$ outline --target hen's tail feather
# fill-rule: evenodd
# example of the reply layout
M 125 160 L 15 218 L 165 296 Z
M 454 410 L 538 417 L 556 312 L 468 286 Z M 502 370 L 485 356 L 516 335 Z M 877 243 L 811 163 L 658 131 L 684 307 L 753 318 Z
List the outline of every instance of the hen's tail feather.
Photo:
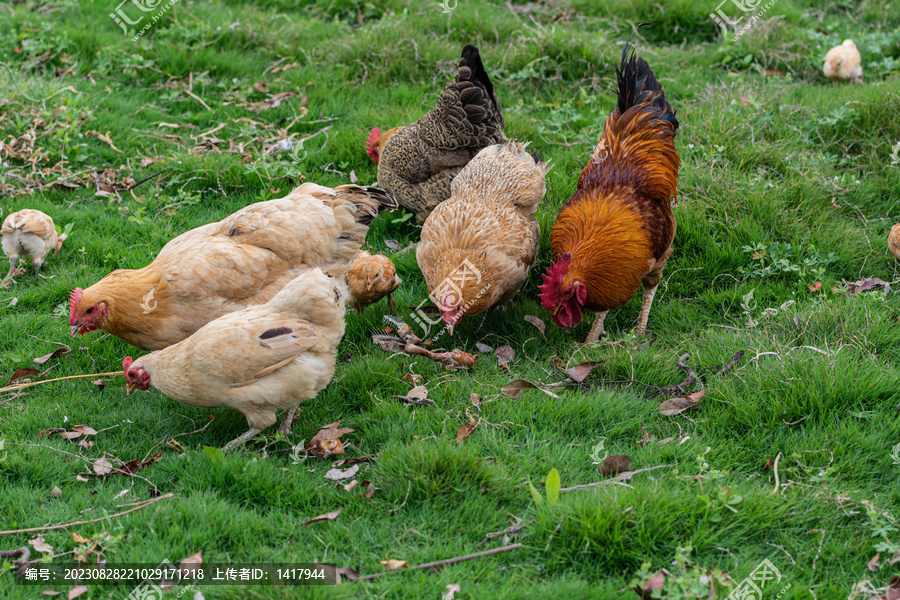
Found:
M 348 196 L 350 201 L 357 207 L 357 213 L 355 217 L 355 221 L 368 227 L 376 217 L 383 211 L 392 211 L 398 208 L 398 202 L 391 191 L 379 188 L 367 186 L 361 186 L 349 184 L 340 186 L 334 188 L 337 197 Z
M 496 110 L 501 110 L 497 104 L 492 83 L 482 63 L 478 49 L 472 45 L 467 45 L 463 48 L 462 55 L 462 62 L 460 66 L 467 66 L 471 71 L 471 77 L 466 78 L 469 80 L 475 80 L 479 82 L 483 85 L 487 92 L 488 97 L 494 105 Z M 462 73 L 460 73 L 460 79 L 462 79 Z
M 634 50 L 628 57 L 628 52 L 631 35 L 624 46 L 620 67 L 616 68 L 618 87 L 618 101 L 617 106 L 619 114 L 623 114 L 635 105 L 644 104 L 650 105 L 658 112 L 659 118 L 672 124 L 675 133 L 679 125 L 675 110 L 665 98 L 663 87 L 657 80 L 647 62 L 643 59 L 636 56 Z M 652 25 L 651 23 L 640 23 L 638 27 Z

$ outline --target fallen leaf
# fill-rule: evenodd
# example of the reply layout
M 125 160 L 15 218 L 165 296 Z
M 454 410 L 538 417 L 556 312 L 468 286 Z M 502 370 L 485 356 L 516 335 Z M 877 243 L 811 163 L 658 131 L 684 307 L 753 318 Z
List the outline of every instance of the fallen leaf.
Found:
M 76 425 L 72 427 L 73 431 L 79 432 L 85 435 L 96 435 L 98 432 L 90 426 L 84 425 Z
M 88 587 L 83 585 L 77 585 L 69 590 L 67 596 L 68 600 L 72 600 L 82 595 L 88 591 Z
M 517 379 L 501 388 L 500 392 L 505 395 L 512 398 L 516 398 L 520 397 L 525 389 L 535 389 L 557 399 L 559 396 L 547 390 L 543 389 L 528 381 L 521 379 Z
M 37 364 L 44 364 L 49 360 L 63 356 L 70 353 L 71 349 L 64 346 L 57 349 L 50 353 L 40 357 L 34 359 L 33 362 Z
M 263 93 L 269 93 L 269 87 L 268 83 L 262 81 L 258 81 L 253 84 L 253 88 L 257 91 Z
M 42 372 L 36 369 L 28 368 L 20 368 L 15 371 L 9 380 L 8 385 L 20 379 L 42 374 Z
M 492 347 L 480 342 L 476 343 L 476 349 L 480 352 L 485 353 L 489 353 L 493 352 L 493 348 Z
M 456 443 L 459 444 L 465 440 L 475 429 L 479 423 L 473 418 L 471 418 L 470 422 L 464 424 L 460 427 L 456 436 Z
M 530 315 L 526 315 L 524 318 L 525 321 L 535 326 L 539 331 L 543 340 L 546 341 L 545 333 L 546 327 L 545 322 L 539 318 L 535 316 Z
M 92 540 L 88 538 L 86 538 L 82 536 L 76 532 L 72 532 L 71 534 L 74 542 L 79 543 L 79 544 L 88 543 L 92 542 Z
M 97 131 L 87 131 L 86 135 L 97 138 L 98 140 L 102 141 L 107 144 L 115 151 L 121 154 L 124 154 L 124 152 L 117 148 L 114 144 L 109 136 L 109 130 L 106 134 L 102 134 Z
M 513 348 L 508 345 L 504 345 L 496 349 L 495 354 L 497 357 L 500 366 L 509 371 L 508 363 L 514 359 L 515 355 Z
M 94 444 L 93 440 L 82 439 L 78 442 L 78 446 L 84 449 L 85 450 L 91 450 Z
M 43 595 L 52 597 L 57 596 L 61 594 L 61 592 L 54 590 L 53 590 L 47 589 L 49 590 L 44 590 L 40 593 Z
M 315 517 L 301 524 L 303 526 L 307 526 L 315 522 L 323 521 L 328 520 L 332 520 L 336 519 L 343 509 L 340 508 L 335 510 Z
M 185 448 L 175 439 L 171 439 L 166 442 L 166 447 L 167 447 L 180 453 L 186 452 Z
M 91 383 L 96 386 L 102 389 L 104 388 L 106 384 L 104 380 L 102 379 L 98 379 L 96 380 L 92 380 Z
M 423 379 L 424 379 L 422 375 L 412 373 L 408 373 L 401 379 L 411 385 L 416 386 L 422 383 Z
M 662 571 L 658 571 L 655 575 L 641 584 L 640 588 L 634 588 L 637 594 L 644 599 L 649 599 L 654 597 L 659 598 L 663 589 L 665 582 L 665 577 Z M 660 592 L 660 594 L 653 594 L 653 592 Z
M 374 496 L 375 492 L 378 488 L 376 488 L 372 482 L 368 480 L 364 480 L 361 484 L 367 488 L 363 496 L 367 499 L 371 499 Z
M 339 440 L 329 440 L 318 440 L 312 441 L 304 447 L 304 451 L 312 454 L 318 458 L 325 458 L 329 456 L 345 454 L 345 450 L 341 441 Z
M 354 464 L 350 468 L 343 470 L 335 468 L 330 469 L 324 476 L 327 479 L 336 481 L 353 478 L 357 474 L 360 468 L 358 464 Z
M 642 434 L 641 439 L 636 443 L 641 446 L 646 445 L 655 439 L 655 436 L 651 433 L 644 431 Z
M 345 491 L 349 492 L 353 490 L 359 483 L 358 480 L 354 479 L 349 483 L 343 486 L 342 486 Z
M 53 547 L 46 543 L 41 535 L 37 535 L 37 536 L 28 542 L 36 551 L 43 553 L 53 553 Z
M 598 468 L 598 471 L 605 476 L 614 475 L 631 470 L 632 461 L 630 457 L 626 455 L 621 454 L 617 455 L 608 456 Z
M 809 286 L 809 290 L 813 292 L 818 292 L 822 285 L 822 282 L 816 280 L 815 284 Z
M 390 560 L 380 561 L 380 564 L 384 566 L 389 570 L 393 570 L 410 567 L 408 561 L 404 561 L 393 559 L 388 559 Z
M 55 485 L 51 491 L 51 496 L 55 498 L 59 498 L 62 494 L 62 492 L 60 488 L 56 486 Z
M 349 174 L 350 183 L 355 184 L 358 182 L 358 178 L 355 172 L 355 170 L 351 170 Z
M 87 482 L 90 481 L 86 478 L 80 475 L 76 475 L 76 481 L 83 482 Z
M 360 463 L 369 463 L 372 459 L 376 458 L 376 455 L 365 455 L 363 456 L 346 459 L 339 460 L 332 463 L 332 466 L 335 467 L 347 466 Z
M 385 246 L 389 249 L 393 251 L 397 251 L 401 249 L 401 247 L 399 243 L 395 240 L 390 239 L 384 241 Z
M 565 370 L 564 373 L 573 381 L 577 383 L 583 382 L 593 369 L 600 365 L 604 361 L 592 361 L 588 362 L 584 362 Z
M 876 572 L 879 568 L 880 564 L 880 553 L 876 553 L 870 560 L 867 564 L 867 569 L 872 572 Z
M 82 436 L 82 432 L 78 431 L 63 431 L 58 433 L 59 435 L 69 440 L 74 440 Z
M 140 166 L 142 167 L 146 167 L 152 164 L 156 161 L 152 158 L 146 157 L 148 158 L 142 158 L 140 162 Z
M 707 390 L 705 389 L 697 392 L 693 393 L 686 397 L 680 397 L 667 400 L 660 404 L 657 410 L 662 416 L 674 416 L 682 413 L 685 411 L 696 407 L 702 397 L 706 394 Z
M 409 391 L 406 396 L 395 396 L 395 398 L 400 400 L 405 403 L 414 405 L 435 406 L 435 403 L 427 398 L 428 394 L 427 387 L 419 385 Z
M 482 403 L 482 399 L 479 394 L 475 393 L 471 393 L 470 396 L 470 400 L 473 405 L 473 406 L 478 407 Z
M 202 568 L 203 562 L 202 555 L 202 551 L 200 551 L 182 560 L 179 564 L 180 578 L 194 578 L 198 570 Z
M 143 468 L 153 463 L 157 462 L 163 458 L 163 453 L 160 452 L 146 460 L 143 461 L 136 459 L 129 461 L 114 471 L 115 474 L 127 475 L 131 475 Z
M 442 593 L 442 600 L 454 600 L 454 594 L 461 591 L 461 586 L 457 583 L 453 583 L 447 585 L 445 589 Z
M 112 470 L 112 464 L 105 458 L 100 458 L 95 461 L 92 466 L 94 473 L 101 476 L 109 474 Z
M 840 285 L 843 285 L 849 293 L 860 293 L 872 290 L 878 287 L 884 286 L 886 291 L 890 291 L 890 284 L 887 282 L 878 278 L 866 278 L 866 279 L 853 282 L 842 281 Z
M 310 441 L 310 444 L 320 441 L 327 440 L 338 440 L 345 434 L 353 432 L 355 430 L 348 428 L 343 428 L 339 427 L 341 422 L 340 420 L 321 426 L 318 431 Z

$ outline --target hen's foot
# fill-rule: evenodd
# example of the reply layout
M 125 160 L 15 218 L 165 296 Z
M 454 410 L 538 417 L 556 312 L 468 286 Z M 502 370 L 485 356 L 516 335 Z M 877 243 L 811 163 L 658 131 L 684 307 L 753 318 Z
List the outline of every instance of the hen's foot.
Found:
M 276 430 L 286 436 L 290 434 L 294 416 L 296 412 L 296 409 L 291 409 L 286 412 L 284 419 Z
M 236 446 L 244 443 L 255 436 L 261 432 L 261 430 L 256 428 L 250 428 L 247 432 L 240 436 L 229 442 L 223 447 L 221 449 L 222 452 L 227 452 Z

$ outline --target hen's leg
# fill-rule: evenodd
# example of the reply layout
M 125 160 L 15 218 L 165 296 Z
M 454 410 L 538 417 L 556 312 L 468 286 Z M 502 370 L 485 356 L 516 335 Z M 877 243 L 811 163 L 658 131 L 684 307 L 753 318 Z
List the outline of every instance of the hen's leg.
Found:
M 602 335 L 606 335 L 604 327 L 604 321 L 609 311 L 596 312 L 594 323 L 586 340 L 585 344 L 596 343 Z
M 231 441 L 226 444 L 221 450 L 222 452 L 226 452 L 238 445 L 244 443 L 255 436 L 261 432 L 261 430 L 256 428 L 250 428 L 247 432 Z
M 16 283 L 13 278 L 15 271 L 15 269 L 19 259 L 18 255 L 14 255 L 9 257 L 10 265 L 10 270 L 6 277 L 2 281 L 9 281 L 13 283 Z
M 661 278 L 663 269 L 667 260 L 671 254 L 672 248 L 670 247 L 660 258 L 652 263 L 649 271 L 642 279 L 642 284 L 644 289 L 642 305 L 637 326 L 635 332 L 636 335 L 641 336 L 646 332 L 651 306 Z
M 296 409 L 289 409 L 286 413 L 284 418 L 282 422 L 279 426 L 277 430 L 278 432 L 283 434 L 286 436 L 290 434 L 294 416 L 296 412 Z
M 397 309 L 396 303 L 392 297 L 392 294 L 388 294 L 388 307 L 390 312 L 392 313 L 396 313 Z

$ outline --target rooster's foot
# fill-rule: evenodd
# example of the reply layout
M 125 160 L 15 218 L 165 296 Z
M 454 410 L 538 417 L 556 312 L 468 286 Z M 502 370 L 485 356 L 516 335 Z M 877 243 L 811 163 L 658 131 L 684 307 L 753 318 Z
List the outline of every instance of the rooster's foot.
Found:
M 250 428 L 247 432 L 240 436 L 229 442 L 223 447 L 221 449 L 222 452 L 227 452 L 231 449 L 236 446 L 244 443 L 255 436 L 261 432 L 261 430 L 256 428 Z

